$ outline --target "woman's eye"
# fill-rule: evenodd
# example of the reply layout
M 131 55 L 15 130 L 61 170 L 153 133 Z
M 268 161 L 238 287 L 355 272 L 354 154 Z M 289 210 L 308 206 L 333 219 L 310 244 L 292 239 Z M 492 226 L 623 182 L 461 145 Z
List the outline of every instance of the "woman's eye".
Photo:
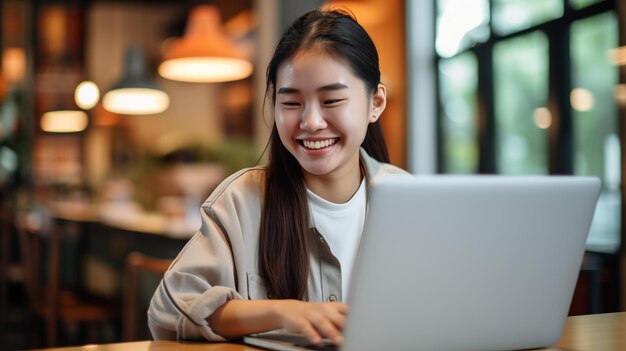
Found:
M 324 100 L 323 103 L 325 105 L 333 105 L 338 103 L 344 100 L 345 99 L 326 99 L 328 100 Z
M 296 107 L 300 106 L 300 104 L 299 102 L 287 101 L 285 102 L 283 102 L 282 105 L 288 107 Z

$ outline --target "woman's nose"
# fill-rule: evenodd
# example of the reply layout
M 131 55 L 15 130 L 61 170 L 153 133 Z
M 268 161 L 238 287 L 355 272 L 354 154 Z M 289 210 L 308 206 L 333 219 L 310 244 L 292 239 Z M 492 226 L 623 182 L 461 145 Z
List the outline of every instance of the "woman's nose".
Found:
M 327 127 L 327 124 L 324 118 L 318 109 L 314 107 L 309 107 L 304 110 L 300 126 L 301 129 L 309 131 L 314 131 L 323 129 Z

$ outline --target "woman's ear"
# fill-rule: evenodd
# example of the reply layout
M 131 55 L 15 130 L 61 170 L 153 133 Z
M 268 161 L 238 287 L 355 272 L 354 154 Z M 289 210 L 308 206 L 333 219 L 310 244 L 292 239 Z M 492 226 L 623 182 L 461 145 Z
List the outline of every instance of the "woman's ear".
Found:
M 386 87 L 382 84 L 378 84 L 375 94 L 372 96 L 371 103 L 369 122 L 372 123 L 376 122 L 380 116 L 383 112 L 386 106 Z

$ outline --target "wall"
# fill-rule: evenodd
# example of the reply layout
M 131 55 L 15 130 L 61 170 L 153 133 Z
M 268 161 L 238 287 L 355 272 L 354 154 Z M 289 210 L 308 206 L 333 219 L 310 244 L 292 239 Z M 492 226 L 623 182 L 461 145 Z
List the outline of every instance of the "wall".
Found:
M 378 49 L 381 71 L 381 82 L 387 86 L 387 107 L 381 118 L 381 122 L 390 154 L 391 162 L 396 165 L 405 168 L 407 164 L 407 137 L 406 80 L 407 74 L 405 54 L 406 50 L 405 37 L 405 19 L 404 0 L 370 0 L 366 2 L 370 4 L 375 13 L 369 14 L 360 18 L 357 12 L 357 18 L 368 32 Z

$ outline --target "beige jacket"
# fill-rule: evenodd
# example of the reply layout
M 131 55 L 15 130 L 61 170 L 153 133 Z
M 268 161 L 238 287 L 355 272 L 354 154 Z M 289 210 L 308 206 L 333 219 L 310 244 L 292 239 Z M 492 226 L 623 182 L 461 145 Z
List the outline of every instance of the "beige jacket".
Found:
M 154 339 L 205 339 L 215 341 L 225 340 L 213 331 L 206 319 L 218 308 L 231 299 L 268 299 L 263 280 L 259 275 L 258 258 L 258 244 L 265 171 L 265 167 L 255 167 L 242 170 L 225 179 L 202 205 L 202 226 L 181 251 L 159 285 L 151 301 L 148 313 L 148 323 Z M 310 259 L 310 271 L 308 279 L 308 301 L 342 301 L 340 263 L 331 252 L 322 235 L 313 228 L 309 237 Z M 361 159 L 368 180 L 383 174 L 407 174 L 404 170 L 394 166 L 378 162 L 361 149 Z

